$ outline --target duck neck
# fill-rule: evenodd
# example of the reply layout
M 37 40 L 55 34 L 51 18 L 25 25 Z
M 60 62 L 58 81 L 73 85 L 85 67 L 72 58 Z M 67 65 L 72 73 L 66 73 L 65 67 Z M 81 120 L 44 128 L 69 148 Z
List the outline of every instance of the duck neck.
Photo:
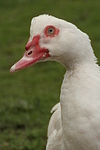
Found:
M 65 113 L 64 116 L 67 117 L 68 117 L 69 112 L 73 113 L 74 116 L 74 111 L 78 111 L 76 109 L 77 106 L 77 109 L 80 109 L 77 104 L 81 102 L 82 100 L 79 99 L 88 99 L 94 91 L 96 84 L 93 84 L 96 82 L 100 80 L 99 73 L 99 67 L 94 61 L 94 65 L 93 63 L 86 63 L 77 65 L 67 69 L 66 74 L 65 72 L 64 78 L 61 89 L 61 94 L 60 101 L 61 99 L 62 114 L 63 112 Z M 73 111 L 71 110 L 72 108 L 76 110 Z
M 77 123 L 79 118 L 86 117 L 87 117 L 87 114 L 93 115 L 93 110 L 90 109 L 94 108 L 94 101 L 98 100 L 100 91 L 98 86 L 100 86 L 99 68 L 97 64 L 95 63 L 84 63 L 84 65 L 82 64 L 78 64 L 80 65 L 73 66 L 73 70 L 72 68 L 68 68 L 67 72 L 65 74 L 63 82 L 61 89 L 61 101 L 61 117 L 62 123 L 63 135 L 68 135 L 68 132 L 69 132 L 75 129 L 77 132 L 78 126 L 79 124 Z M 93 94 L 94 93 L 96 94 Z M 70 132 L 69 134 L 70 135 Z

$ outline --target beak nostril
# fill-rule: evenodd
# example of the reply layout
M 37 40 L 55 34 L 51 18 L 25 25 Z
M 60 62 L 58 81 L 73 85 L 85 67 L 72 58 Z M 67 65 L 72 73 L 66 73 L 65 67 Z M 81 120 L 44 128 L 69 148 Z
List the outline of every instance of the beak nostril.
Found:
M 30 51 L 26 54 L 31 55 L 32 53 L 32 51 Z

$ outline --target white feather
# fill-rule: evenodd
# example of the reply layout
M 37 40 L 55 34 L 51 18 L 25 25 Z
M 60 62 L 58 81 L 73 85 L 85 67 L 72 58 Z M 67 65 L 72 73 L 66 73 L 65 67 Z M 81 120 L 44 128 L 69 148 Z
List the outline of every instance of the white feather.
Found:
M 40 43 L 40 47 L 44 47 L 49 50 L 49 54 L 52 56 L 47 60 L 57 61 L 64 65 L 67 69 L 63 82 L 61 89 L 60 104 L 57 105 L 51 110 L 55 112 L 52 114 L 48 129 L 48 140 L 46 150 L 100 150 L 100 71 L 98 66 L 96 63 L 96 58 L 93 52 L 89 38 L 86 34 L 81 31 L 74 25 L 66 21 L 47 15 L 42 15 L 33 19 L 31 23 L 30 38 L 38 34 L 42 35 L 41 36 Z M 47 38 L 47 40 L 45 43 L 44 34 L 44 28 L 48 25 L 52 25 L 60 30 L 59 35 L 52 38 Z
M 53 132 L 54 130 L 59 131 L 60 128 L 61 130 L 61 110 L 60 103 L 58 103 L 52 108 L 51 113 L 53 113 L 50 119 L 48 127 L 48 135 L 47 133 L 48 139 L 49 137 Z

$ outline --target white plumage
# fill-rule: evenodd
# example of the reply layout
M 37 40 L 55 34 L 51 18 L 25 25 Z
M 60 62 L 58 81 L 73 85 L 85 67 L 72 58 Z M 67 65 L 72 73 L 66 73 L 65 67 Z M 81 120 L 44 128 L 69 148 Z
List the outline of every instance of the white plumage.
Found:
M 81 31 L 74 25 L 66 21 L 47 15 L 40 15 L 40 16 L 33 18 L 31 24 L 30 33 L 30 37 L 28 43 L 27 50 L 24 55 L 25 55 L 24 60 L 22 59 L 11 68 L 11 72 L 18 70 L 27 66 L 33 64 L 39 61 L 50 60 L 59 62 L 66 67 L 67 71 L 66 71 L 61 89 L 60 102 L 52 110 L 53 113 L 50 120 L 48 128 L 48 139 L 47 143 L 46 150 L 100 150 L 100 72 L 99 67 L 97 64 L 96 58 L 93 52 L 90 42 L 89 38 L 86 34 Z M 27 64 L 22 65 L 26 57 L 33 58 L 35 54 L 35 58 L 33 62 L 27 59 Z M 21 62 L 21 67 L 20 65 Z
M 47 137 L 48 135 L 48 137 L 52 134 L 55 129 L 56 129 L 58 132 L 61 127 L 61 110 L 60 103 L 58 103 L 52 108 L 51 113 L 53 113 L 49 122 L 48 129 Z

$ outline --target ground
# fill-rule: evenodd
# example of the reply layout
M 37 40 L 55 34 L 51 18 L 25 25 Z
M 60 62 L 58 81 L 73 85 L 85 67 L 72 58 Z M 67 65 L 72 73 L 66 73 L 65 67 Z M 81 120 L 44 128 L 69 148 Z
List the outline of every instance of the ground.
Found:
M 47 135 L 46 136 L 48 123 L 50 116 L 50 110 L 55 103 L 59 102 L 60 88 L 65 70 L 60 64 L 53 62 L 40 63 L 11 75 L 9 71 L 10 67 L 18 60 L 22 57 L 29 35 L 29 29 L 31 18 L 40 14 L 50 14 L 55 16 L 66 20 L 73 23 L 79 27 L 83 31 L 87 33 L 90 37 L 95 53 L 98 58 L 100 64 L 100 28 L 100 0 L 89 0 L 85 1 L 79 0 L 41 0 L 15 0 L 0 0 L 0 70 L 1 68 L 0 75 L 0 150 L 44 150 L 46 145 Z

